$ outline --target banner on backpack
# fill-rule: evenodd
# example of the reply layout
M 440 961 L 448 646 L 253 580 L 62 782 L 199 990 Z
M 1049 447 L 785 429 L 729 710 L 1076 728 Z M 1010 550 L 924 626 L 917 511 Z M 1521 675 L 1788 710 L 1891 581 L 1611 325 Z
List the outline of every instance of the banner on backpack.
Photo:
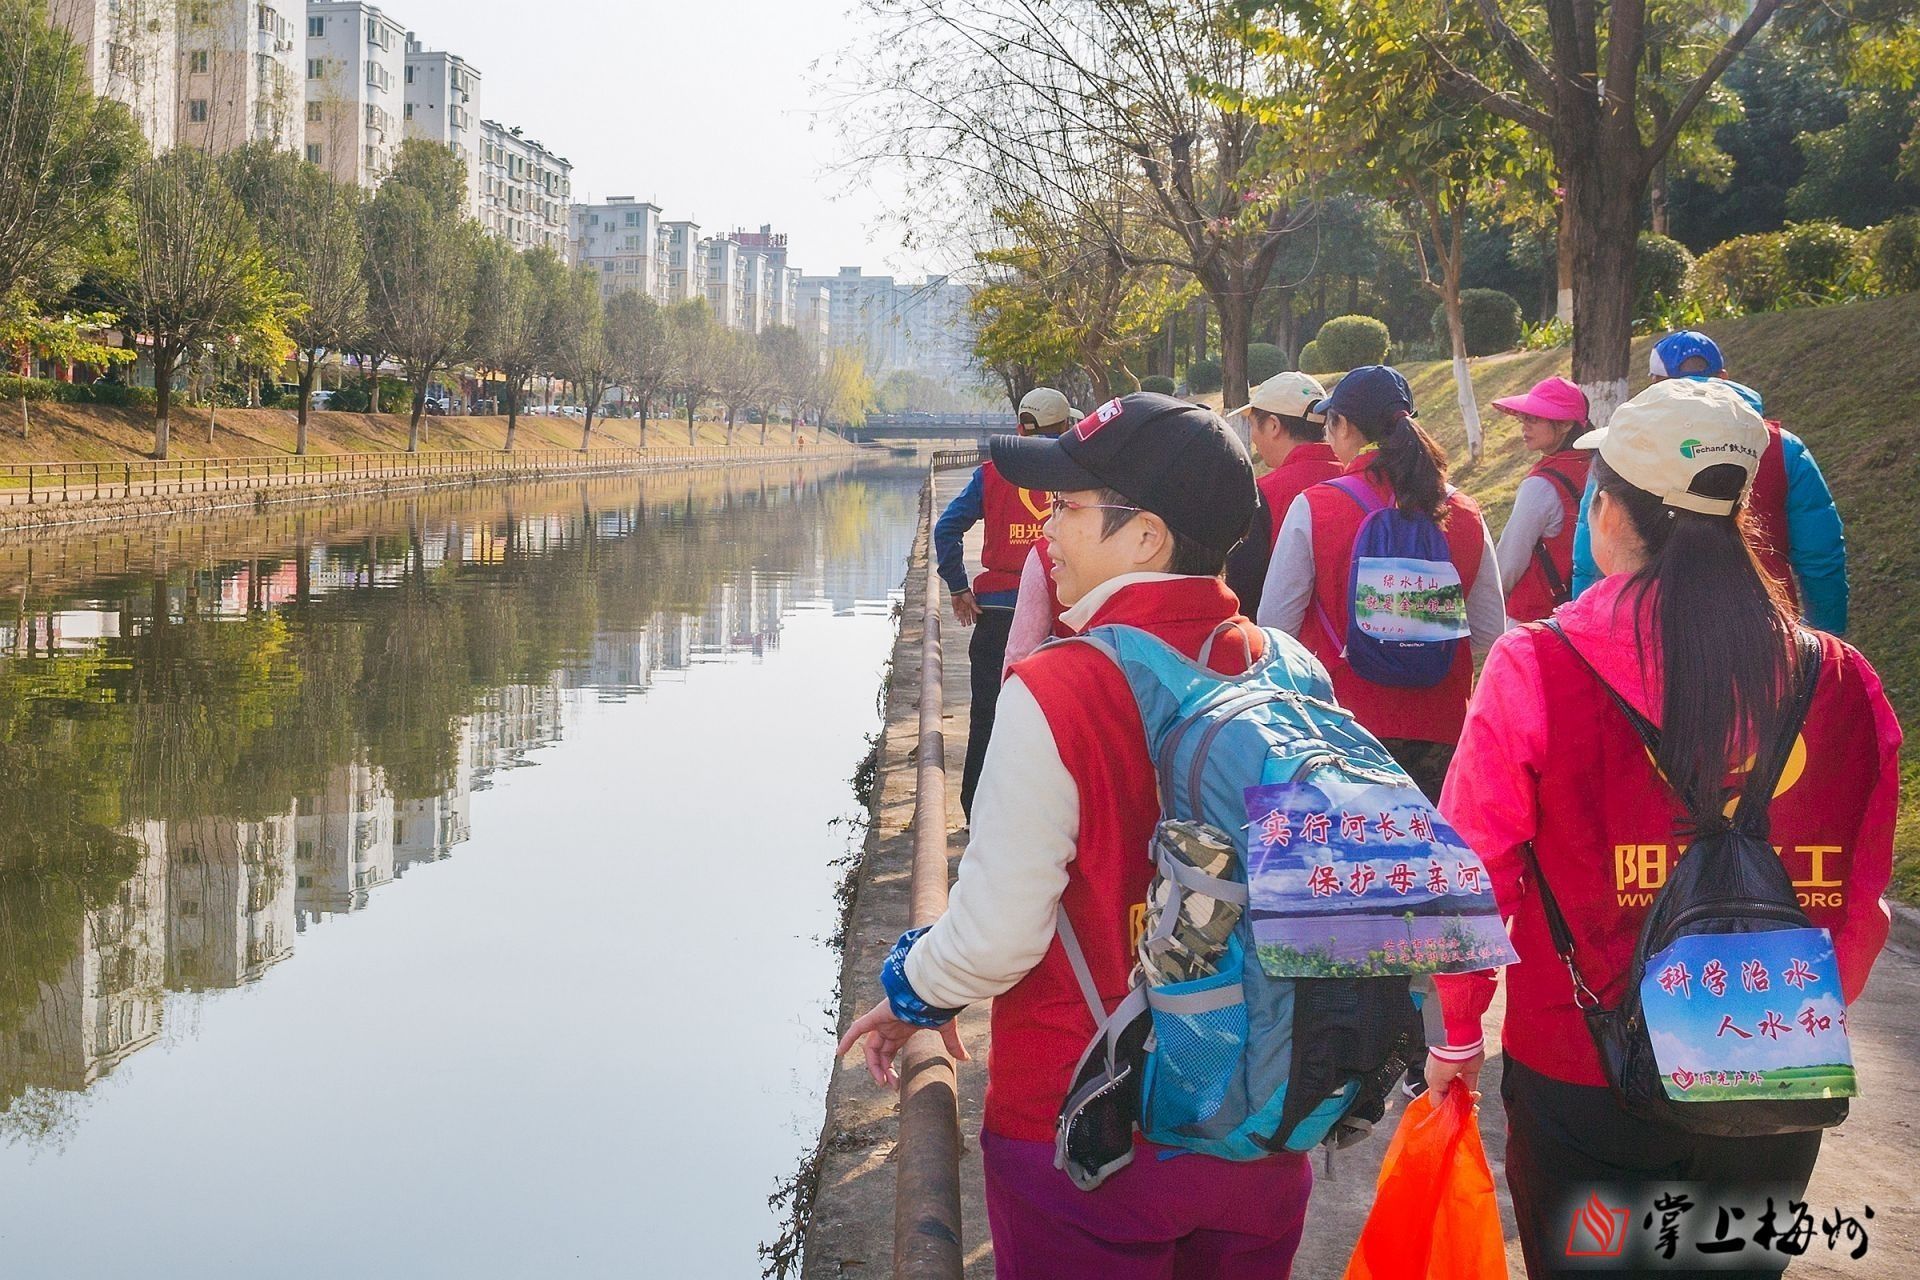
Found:
M 1640 993 L 1649 1036 L 1668 1097 L 1677 1101 L 1783 1100 L 1853 1096 L 1857 1091 L 1837 962 L 1830 936 L 1823 928 L 1800 928 L 1747 934 L 1699 934 L 1683 936 L 1646 963 Z
M 1417 790 L 1409 786 L 1343 782 L 1266 784 L 1245 789 L 1249 917 L 1261 968 L 1274 977 L 1346 977 L 1461 972 L 1513 963 L 1517 958 L 1503 926 L 1485 866 Z
M 1457 569 L 1450 562 L 1388 557 L 1364 557 L 1355 561 L 1353 615 L 1363 634 L 1382 640 L 1426 643 L 1456 640 L 1470 636 L 1464 593 Z

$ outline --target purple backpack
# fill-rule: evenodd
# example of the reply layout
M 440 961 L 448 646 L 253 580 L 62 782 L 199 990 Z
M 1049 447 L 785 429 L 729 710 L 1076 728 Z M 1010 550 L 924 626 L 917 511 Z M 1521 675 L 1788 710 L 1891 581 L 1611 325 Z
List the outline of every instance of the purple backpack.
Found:
M 1352 548 L 1347 624 L 1338 630 L 1322 605 L 1317 605 L 1321 626 L 1357 676 L 1389 687 L 1426 688 L 1440 684 L 1451 669 L 1457 647 L 1469 637 L 1463 583 L 1444 534 L 1431 517 L 1421 512 L 1409 513 L 1381 500 L 1374 488 L 1355 475 L 1326 482 L 1344 494 L 1364 512 Z

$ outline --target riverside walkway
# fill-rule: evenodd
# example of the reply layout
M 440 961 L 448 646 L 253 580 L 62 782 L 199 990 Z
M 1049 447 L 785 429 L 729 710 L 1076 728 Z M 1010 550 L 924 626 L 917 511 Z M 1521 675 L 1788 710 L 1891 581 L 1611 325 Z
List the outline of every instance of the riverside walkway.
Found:
M 1787 1274 L 1794 1277 L 1869 1277 L 1920 1274 L 1920 1191 L 1909 1174 L 1920 1126 L 1910 1087 L 1920 1056 L 1920 915 L 1905 907 L 1896 913 L 1893 937 L 1862 999 L 1853 1006 L 1853 1045 L 1864 1092 L 1846 1125 L 1828 1135 L 1807 1201 L 1816 1215 L 1873 1206 L 1869 1254 L 1858 1261 L 1828 1250 L 1820 1234 Z M 923 531 L 906 574 L 905 598 L 873 788 L 871 826 L 848 906 L 837 1035 L 879 998 L 879 963 L 909 920 L 925 581 L 930 556 Z M 837 1064 L 829 1088 L 801 1274 L 808 1280 L 894 1275 L 896 1173 L 901 1166 L 896 1095 L 874 1086 L 857 1055 Z M 1371 1139 L 1334 1155 L 1331 1174 L 1319 1150 L 1305 1236 L 1293 1270 L 1295 1280 L 1339 1280 L 1370 1206 L 1382 1158 L 1406 1098 L 1397 1094 Z M 961 1271 L 969 1280 L 991 1280 L 993 1268 L 978 1144 L 990 1036 L 987 1006 L 975 1006 L 961 1015 L 960 1030 L 973 1062 L 959 1064 Z M 951 784 L 947 789 L 948 857 L 955 868 L 967 841 L 958 799 L 958 775 L 967 733 L 970 694 L 967 638 L 941 589 L 942 727 Z M 1481 1129 L 1501 1202 L 1512 1280 L 1525 1280 L 1505 1182 L 1498 1026 L 1504 1003 L 1497 999 L 1488 1021 L 1490 1055 L 1482 1080 Z M 935 472 L 933 501 L 942 508 L 967 481 L 967 469 Z M 978 565 L 979 528 L 968 541 L 968 563 Z M 938 1271 L 902 1270 L 899 1275 L 939 1275 Z

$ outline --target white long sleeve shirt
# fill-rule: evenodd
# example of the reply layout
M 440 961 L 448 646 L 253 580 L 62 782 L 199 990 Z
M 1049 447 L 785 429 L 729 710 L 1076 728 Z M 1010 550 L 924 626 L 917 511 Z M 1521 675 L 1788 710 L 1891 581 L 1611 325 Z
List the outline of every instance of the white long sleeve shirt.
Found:
M 1545 539 L 1559 535 L 1564 529 L 1565 516 L 1560 494 L 1553 482 L 1538 474 L 1523 479 L 1516 492 L 1514 504 L 1497 546 L 1497 561 L 1505 591 L 1510 595 L 1532 563 L 1536 546 Z
M 1064 764 L 1041 706 L 1017 675 L 1002 685 L 992 734 L 974 797 L 969 843 L 950 894 L 947 911 L 909 951 L 904 969 L 915 994 L 932 1006 L 955 1009 L 995 996 L 1015 985 L 1042 960 L 1053 938 L 1058 907 L 1078 845 L 1080 805 L 1077 783 Z M 1074 630 L 1082 630 L 1114 594 L 1135 583 L 1173 580 L 1176 574 L 1123 574 L 1095 588 L 1061 616 Z
M 1316 576 L 1311 507 L 1304 493 L 1294 499 L 1283 521 L 1264 585 L 1257 621 L 1301 638 L 1314 590 Z M 1483 521 L 1483 541 L 1481 558 L 1465 603 L 1473 651 L 1483 655 L 1508 627 L 1499 563 L 1490 533 L 1485 532 Z

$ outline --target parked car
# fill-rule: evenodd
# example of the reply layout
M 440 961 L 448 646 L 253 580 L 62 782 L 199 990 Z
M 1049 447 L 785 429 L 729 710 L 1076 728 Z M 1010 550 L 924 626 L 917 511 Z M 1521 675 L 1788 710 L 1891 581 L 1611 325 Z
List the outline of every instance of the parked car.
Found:
M 309 396 L 309 407 L 314 410 L 326 410 L 332 402 L 335 392 L 327 389 L 316 389 Z M 297 387 L 294 393 L 297 397 Z

